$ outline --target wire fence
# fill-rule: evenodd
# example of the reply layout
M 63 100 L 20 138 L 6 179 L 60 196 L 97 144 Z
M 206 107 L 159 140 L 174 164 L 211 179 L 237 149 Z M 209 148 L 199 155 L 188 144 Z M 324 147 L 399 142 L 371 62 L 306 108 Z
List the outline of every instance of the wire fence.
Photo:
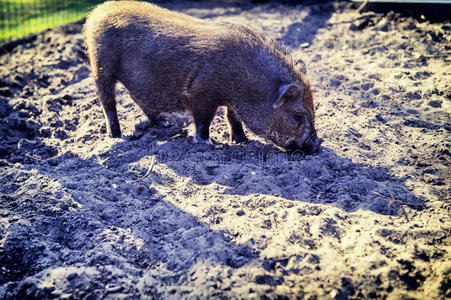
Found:
M 1 45 L 28 35 L 34 33 L 53 27 L 76 21 L 84 17 L 95 6 L 103 0 L 0 0 L 0 45 Z

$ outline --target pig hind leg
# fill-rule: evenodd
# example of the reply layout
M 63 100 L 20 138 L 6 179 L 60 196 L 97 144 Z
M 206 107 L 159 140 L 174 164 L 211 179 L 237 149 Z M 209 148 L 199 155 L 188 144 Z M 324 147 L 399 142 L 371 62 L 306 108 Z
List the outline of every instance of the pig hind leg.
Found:
M 107 122 L 107 126 L 110 136 L 114 138 L 121 137 L 121 132 L 117 113 L 115 95 L 115 86 L 116 80 L 112 78 L 107 78 L 101 77 L 96 79 L 96 83 L 98 91 L 99 99 L 102 106 L 105 117 Z
M 229 107 L 227 109 L 227 117 L 228 123 L 231 129 L 231 140 L 234 142 L 238 143 L 247 142 L 248 140 L 244 132 L 242 124 L 234 110 Z
M 115 90 L 116 79 L 112 70 L 112 61 L 108 65 L 102 64 L 102 61 L 110 61 L 109 57 L 102 57 L 102 53 L 108 53 L 108 49 L 100 49 L 98 45 L 106 44 L 105 41 L 98 41 L 92 40 L 92 34 L 88 33 L 89 29 L 84 30 L 85 40 L 87 45 L 88 55 L 91 67 L 91 71 L 97 87 L 99 99 L 103 110 L 107 125 L 108 132 L 111 137 L 121 137 L 121 132 L 116 109 Z

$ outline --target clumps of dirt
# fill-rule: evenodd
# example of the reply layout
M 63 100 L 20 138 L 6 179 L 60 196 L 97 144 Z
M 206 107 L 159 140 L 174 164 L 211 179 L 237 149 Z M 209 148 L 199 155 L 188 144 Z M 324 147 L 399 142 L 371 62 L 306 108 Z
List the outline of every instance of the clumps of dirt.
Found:
M 105 121 L 100 108 L 81 36 L 81 22 L 46 31 L 7 48 L 0 56 L 0 278 L 0 299 L 32 298 L 142 297 L 157 298 L 283 298 L 442 298 L 450 296 L 450 168 L 450 107 L 451 103 L 449 62 L 450 24 L 421 21 L 395 14 L 358 13 L 347 3 L 326 2 L 301 5 L 233 3 L 175 2 L 164 4 L 170 8 L 212 21 L 251 23 L 290 47 L 295 58 L 303 58 L 314 90 L 318 132 L 325 140 L 321 152 L 310 156 L 284 153 L 248 131 L 251 142 L 243 146 L 229 143 L 223 111 L 219 111 L 212 125 L 212 136 L 216 145 L 199 145 L 192 142 L 189 117 L 169 116 L 170 128 L 152 127 L 122 86 L 118 86 L 119 117 L 125 139 L 111 139 L 106 136 Z

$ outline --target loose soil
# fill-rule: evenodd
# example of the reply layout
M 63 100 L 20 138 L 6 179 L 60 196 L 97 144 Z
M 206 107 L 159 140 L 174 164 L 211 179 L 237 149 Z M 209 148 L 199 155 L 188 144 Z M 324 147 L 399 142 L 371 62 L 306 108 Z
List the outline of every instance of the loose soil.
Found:
M 152 127 L 121 85 L 117 87 L 119 116 L 124 138 L 112 139 L 106 136 L 105 122 L 97 97 L 81 34 L 82 22 L 49 30 L 3 49 L 0 60 L 0 295 L 2 299 L 44 298 L 85 299 L 275 298 L 322 299 L 372 298 L 439 299 L 451 297 L 451 170 L 451 67 L 451 22 L 434 23 L 395 14 L 359 13 L 348 3 L 323 2 L 319 4 L 175 2 L 164 6 L 207 20 L 249 23 L 291 48 L 295 59 L 301 58 L 305 61 L 314 92 L 318 135 L 325 139 L 321 152 L 310 156 L 287 154 L 249 132 L 250 142 L 245 145 L 231 144 L 222 111 L 218 112 L 210 130 L 215 145 L 193 144 L 189 118 L 177 115 L 169 116 L 170 128 Z

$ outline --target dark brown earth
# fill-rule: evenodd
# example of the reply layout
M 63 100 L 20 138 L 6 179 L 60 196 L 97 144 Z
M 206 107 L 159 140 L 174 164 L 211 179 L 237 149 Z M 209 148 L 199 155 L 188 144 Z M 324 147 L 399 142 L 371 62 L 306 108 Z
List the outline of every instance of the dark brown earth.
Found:
M 108 139 L 80 33 L 82 22 L 44 32 L 2 52 L 0 61 L 0 299 L 45 298 L 147 298 L 283 298 L 328 299 L 379 298 L 440 299 L 451 297 L 451 222 L 450 217 L 451 113 L 450 22 L 434 23 L 395 14 L 358 13 L 350 4 L 330 2 L 304 5 L 271 3 L 261 4 L 238 3 L 174 2 L 165 6 L 205 19 L 252 24 L 292 48 L 295 58 L 303 58 L 314 90 L 318 135 L 325 140 L 322 151 L 312 156 L 288 155 L 248 132 L 251 141 L 246 145 L 230 144 L 222 110 L 212 124 L 212 137 L 218 145 L 193 144 L 187 117 L 170 116 L 170 128 L 151 127 L 122 86 L 118 88 L 119 116 L 125 139 Z

